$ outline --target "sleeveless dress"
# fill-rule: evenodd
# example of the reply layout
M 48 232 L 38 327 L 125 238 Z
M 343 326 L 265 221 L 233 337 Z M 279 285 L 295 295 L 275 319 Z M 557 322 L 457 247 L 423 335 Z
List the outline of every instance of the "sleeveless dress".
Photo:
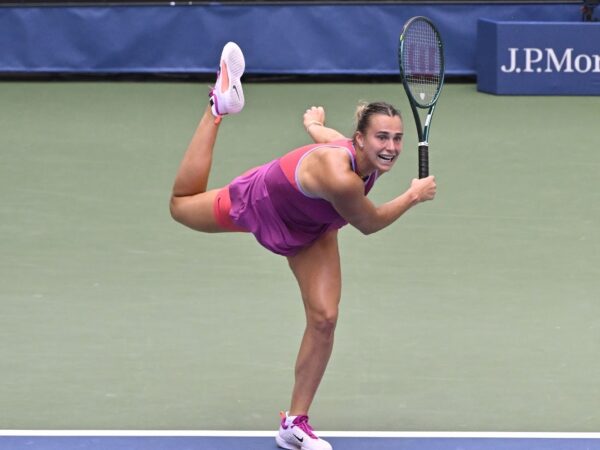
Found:
M 314 197 L 302 191 L 297 179 L 298 168 L 303 158 L 314 150 L 325 147 L 344 147 L 350 156 L 353 171 L 357 174 L 356 161 L 356 152 L 351 140 L 345 139 L 326 144 L 313 144 L 298 148 L 275 160 L 253 169 L 234 179 L 228 186 L 231 205 L 229 215 L 232 222 L 236 226 L 253 234 L 259 243 L 274 253 L 286 256 L 291 256 L 310 245 L 328 231 L 341 228 L 347 223 L 327 200 Z M 365 195 L 370 191 L 378 175 L 376 171 L 365 180 Z

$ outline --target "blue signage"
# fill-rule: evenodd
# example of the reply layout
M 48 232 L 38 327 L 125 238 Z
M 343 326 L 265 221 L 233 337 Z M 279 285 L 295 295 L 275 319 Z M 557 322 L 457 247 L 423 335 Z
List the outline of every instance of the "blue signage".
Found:
M 480 19 L 478 23 L 477 44 L 477 80 L 478 90 L 495 94 L 552 95 L 600 95 L 600 23 L 578 22 L 502 22 Z

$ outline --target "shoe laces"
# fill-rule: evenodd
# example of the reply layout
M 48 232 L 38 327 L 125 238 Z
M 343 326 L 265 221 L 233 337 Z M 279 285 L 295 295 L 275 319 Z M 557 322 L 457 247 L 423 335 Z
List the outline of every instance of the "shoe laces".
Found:
M 315 439 L 320 439 L 314 434 L 313 429 L 308 422 L 309 418 L 305 415 L 301 415 L 303 416 L 297 416 L 292 423 L 292 426 L 298 427 L 299 428 L 312 438 Z

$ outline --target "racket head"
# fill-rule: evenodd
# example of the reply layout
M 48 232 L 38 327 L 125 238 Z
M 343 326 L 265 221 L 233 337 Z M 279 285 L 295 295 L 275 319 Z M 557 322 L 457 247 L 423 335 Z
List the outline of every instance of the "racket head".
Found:
M 403 84 L 411 102 L 421 108 L 429 108 L 435 104 L 441 91 L 444 80 L 444 62 L 443 43 L 439 32 L 429 18 L 418 16 L 408 20 L 403 28 L 400 38 L 398 53 L 399 67 Z

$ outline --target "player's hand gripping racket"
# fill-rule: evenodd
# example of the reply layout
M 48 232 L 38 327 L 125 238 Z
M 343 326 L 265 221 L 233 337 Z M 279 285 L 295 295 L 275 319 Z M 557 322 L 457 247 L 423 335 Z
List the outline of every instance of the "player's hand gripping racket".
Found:
M 430 20 L 426 17 L 418 16 L 407 21 L 400 36 L 398 55 L 400 72 L 403 85 L 409 100 L 416 124 L 419 142 L 419 178 L 426 178 L 429 174 L 428 139 L 432 116 L 444 82 L 444 65 L 443 44 L 439 32 Z M 427 114 L 423 125 L 420 117 L 419 109 L 427 109 Z

